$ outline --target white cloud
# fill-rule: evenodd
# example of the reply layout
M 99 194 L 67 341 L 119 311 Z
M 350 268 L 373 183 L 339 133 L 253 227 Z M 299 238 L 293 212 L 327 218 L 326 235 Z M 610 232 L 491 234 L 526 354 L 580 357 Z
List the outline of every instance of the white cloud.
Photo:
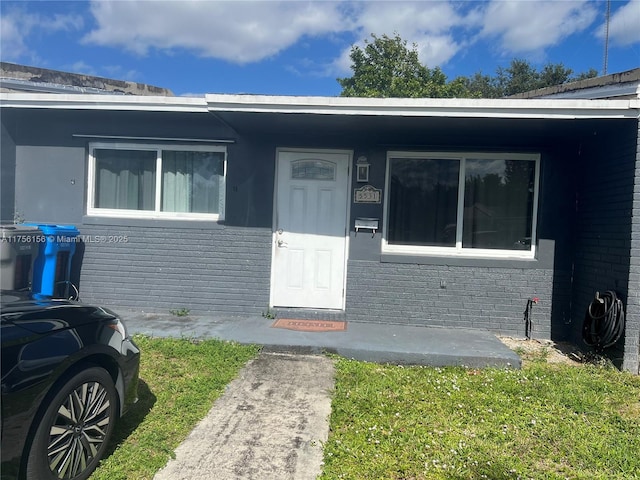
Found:
M 455 41 L 452 35 L 427 35 L 420 37 L 416 37 L 415 42 L 417 44 L 420 61 L 430 67 L 440 66 L 446 63 L 458 53 L 461 48 L 461 44 Z
M 371 42 L 371 34 L 393 36 L 397 33 L 407 44 L 410 49 L 415 45 L 421 62 L 431 68 L 445 64 L 455 56 L 468 42 L 463 39 L 456 39 L 456 35 L 464 35 L 470 30 L 477 28 L 481 19 L 478 7 L 459 9 L 453 3 L 445 1 L 401 1 L 380 1 L 358 2 L 355 9 L 351 12 L 351 22 L 360 40 L 354 44 L 363 48 L 366 40 Z M 337 75 L 349 75 L 351 63 L 350 56 L 351 46 L 342 50 L 340 54 L 326 70 Z
M 140 72 L 134 69 L 126 70 L 121 65 L 110 65 L 98 66 L 92 65 L 82 60 L 81 60 L 69 65 L 62 65 L 61 70 L 84 75 L 95 76 L 110 78 L 121 80 L 134 81 L 140 77 Z
M 37 58 L 36 54 L 29 49 L 28 40 L 31 35 L 45 35 L 59 31 L 69 31 L 81 29 L 84 21 L 79 15 L 60 15 L 46 16 L 36 13 L 27 13 L 23 8 L 14 8 L 5 12 L 0 19 L 0 40 L 2 60 L 17 60 L 24 57 Z
M 366 2 L 362 11 L 356 20 L 365 32 L 380 34 L 385 33 L 390 35 L 395 31 L 410 36 L 417 33 L 441 34 L 448 32 L 452 27 L 464 24 L 464 19 L 451 3 L 443 2 L 374 2 Z
M 12 14 L 3 15 L 0 19 L 0 44 L 2 47 L 2 60 L 10 60 L 18 58 L 26 53 L 28 50 L 24 40 L 29 31 L 32 27 L 27 25 L 24 18 L 12 13 Z
M 56 14 L 51 17 L 43 17 L 37 14 L 38 22 L 38 28 L 42 29 L 49 32 L 62 31 L 67 31 L 80 30 L 84 24 L 83 18 L 79 15 L 75 15 L 71 14 L 67 15 L 60 14 Z
M 92 1 L 91 9 L 98 26 L 84 37 L 85 42 L 99 45 L 121 47 L 136 54 L 144 56 L 154 49 L 170 53 L 183 48 L 201 56 L 217 58 L 241 64 L 264 60 L 297 43 L 305 36 L 330 36 L 334 34 L 349 33 L 359 39 L 359 45 L 373 33 L 377 35 L 397 33 L 411 45 L 416 43 L 421 61 L 431 67 L 447 63 L 462 47 L 463 43 L 454 39 L 452 29 L 476 26 L 480 18 L 477 9 L 458 10 L 452 3 L 444 1 L 389 1 L 345 2 L 321 1 L 310 2 L 288 1 L 238 1 L 234 2 L 189 0 L 158 2 L 138 1 L 116 2 Z M 328 65 L 303 66 L 305 70 L 315 73 L 344 74 L 349 72 L 349 46 Z
M 126 71 L 119 65 L 107 65 L 102 67 L 108 77 L 113 78 L 130 81 L 134 81 L 141 76 L 140 72 L 134 69 L 126 70 Z
M 350 48 L 343 49 L 339 56 L 326 68 L 328 74 L 340 76 L 344 76 L 348 75 L 351 71 L 351 58 L 350 60 L 351 46 Z
M 614 11 L 610 17 L 609 36 L 611 43 L 623 46 L 631 45 L 635 43 L 640 43 L 640 0 L 630 0 L 627 4 Z M 597 36 L 604 39 L 605 33 L 605 25 L 603 23 L 598 30 Z
M 342 31 L 347 27 L 341 14 L 339 2 L 313 2 L 239 1 L 235 2 L 186 0 L 155 2 L 141 1 L 113 2 L 94 1 L 90 6 L 98 26 L 84 37 L 85 42 L 101 45 L 122 47 L 139 55 L 146 55 L 152 48 L 169 52 L 180 49 L 186 49 L 202 56 L 219 58 L 241 64 L 262 60 L 272 56 L 296 43 L 305 35 L 312 36 Z
M 379 36 L 383 34 L 392 35 L 397 32 L 402 39 L 407 41 L 408 46 L 416 45 L 419 55 L 420 61 L 430 67 L 442 65 L 449 61 L 462 47 L 463 43 L 454 39 L 453 31 L 457 29 L 467 29 L 475 27 L 479 19 L 476 9 L 465 11 L 456 8 L 453 3 L 436 1 L 422 2 L 391 1 L 380 2 L 366 2 L 356 21 L 365 37 L 372 33 Z
M 85 75 L 94 76 L 98 75 L 96 69 L 92 66 L 81 60 L 70 65 L 66 65 L 62 66 L 62 70 L 74 73 Z
M 536 52 L 558 44 L 567 37 L 585 30 L 593 23 L 597 15 L 596 7 L 586 0 L 564 1 L 512 1 L 492 0 L 484 11 L 484 26 L 481 32 L 481 37 L 488 38 L 498 38 L 500 47 L 503 53 L 514 54 Z
M 364 1 L 283 1 L 263 0 L 241 1 L 181 0 L 154 1 L 142 0 L 96 0 L 89 3 L 94 25 L 82 37 L 82 43 L 118 48 L 144 57 L 155 51 L 170 55 L 182 52 L 244 64 L 263 61 L 304 40 L 315 37 L 337 42 L 339 53 L 332 60 L 300 59 L 285 68 L 307 75 L 345 76 L 350 72 L 350 47 L 341 42 L 352 38 L 360 47 L 373 35 L 399 35 L 410 46 L 416 44 L 421 62 L 430 67 L 442 66 L 477 42 L 491 42 L 501 55 L 536 54 L 591 26 L 598 14 L 594 0 L 543 1 L 502 0 L 476 1 L 408 1 L 404 0 Z M 29 35 L 36 35 L 39 29 L 79 29 L 82 25 L 80 17 L 60 15 L 46 19 L 34 14 L 21 16 L 21 24 L 2 18 L 3 51 L 27 52 Z M 622 21 L 638 15 L 640 0 L 632 0 L 613 15 L 611 25 L 611 38 L 621 43 L 638 36 L 636 24 L 630 26 Z M 138 72 L 129 72 L 132 78 Z

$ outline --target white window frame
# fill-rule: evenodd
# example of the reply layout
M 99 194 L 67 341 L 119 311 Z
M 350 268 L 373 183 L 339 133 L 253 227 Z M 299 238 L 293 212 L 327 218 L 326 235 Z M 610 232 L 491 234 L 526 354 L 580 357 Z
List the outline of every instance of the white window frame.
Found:
M 173 145 L 109 142 L 93 142 L 89 144 L 88 164 L 87 215 L 92 216 L 124 218 L 159 219 L 192 220 L 199 220 L 220 221 L 224 220 L 226 193 L 227 161 L 227 150 L 225 146 L 183 145 Z M 220 213 L 216 214 L 206 213 L 180 212 L 169 212 L 161 211 L 162 177 L 162 150 L 205 152 L 223 152 L 223 180 L 220 190 Z M 156 151 L 155 205 L 154 211 L 146 210 L 117 209 L 101 208 L 95 207 L 96 158 L 94 153 L 96 149 Z
M 534 259 L 536 254 L 537 221 L 539 190 L 540 164 L 540 154 L 536 153 L 480 152 L 467 151 L 463 152 L 403 151 L 387 151 L 387 157 L 385 187 L 384 218 L 381 253 L 412 255 L 421 255 L 474 258 Z M 467 248 L 462 248 L 465 171 L 465 159 L 514 160 L 520 160 L 535 161 L 535 170 L 532 224 L 532 238 L 530 250 L 514 250 Z M 450 247 L 388 244 L 388 235 L 390 192 L 390 171 L 392 158 L 452 159 L 460 161 L 460 167 L 458 183 L 458 203 L 457 210 L 456 243 L 455 247 Z

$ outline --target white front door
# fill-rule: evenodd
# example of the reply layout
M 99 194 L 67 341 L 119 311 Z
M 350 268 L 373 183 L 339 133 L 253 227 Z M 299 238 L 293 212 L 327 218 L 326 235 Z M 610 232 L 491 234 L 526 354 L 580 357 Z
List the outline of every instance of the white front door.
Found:
M 282 150 L 278 152 L 277 171 L 271 288 L 271 306 L 286 307 L 343 309 L 347 244 L 347 220 L 350 152 Z

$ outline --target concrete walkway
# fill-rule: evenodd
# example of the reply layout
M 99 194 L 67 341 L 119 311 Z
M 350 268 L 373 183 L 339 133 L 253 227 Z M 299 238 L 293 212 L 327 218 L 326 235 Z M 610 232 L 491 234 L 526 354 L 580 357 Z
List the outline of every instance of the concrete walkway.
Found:
M 207 415 L 176 450 L 176 457 L 155 475 L 154 480 L 229 480 L 234 479 L 259 480 L 270 479 L 313 480 L 321 473 L 323 454 L 322 446 L 328 437 L 334 374 L 333 360 L 320 356 L 262 353 L 245 367 L 238 378 L 229 384 L 225 393 L 218 400 Z
M 347 358 L 383 363 L 426 365 L 435 366 L 464 366 L 478 368 L 490 366 L 520 368 L 521 361 L 518 355 L 503 344 L 496 336 L 485 330 L 411 326 L 348 322 L 346 331 L 332 332 L 303 332 L 271 327 L 275 320 L 261 317 L 195 316 L 178 317 L 170 314 L 152 314 L 114 309 L 125 321 L 130 332 L 163 337 L 217 338 L 247 344 L 257 344 L 265 346 L 267 350 L 307 353 L 336 353 Z
M 331 396 L 334 385 L 334 360 L 319 353 L 330 352 L 349 358 L 376 362 L 441 366 L 459 365 L 477 368 L 491 366 L 520 368 L 520 358 L 488 331 L 373 324 L 349 322 L 346 330 L 329 332 L 303 332 L 273 327 L 274 320 L 261 317 L 188 316 L 179 317 L 168 314 L 152 314 L 113 309 L 123 317 L 130 332 L 162 337 L 215 338 L 264 346 L 262 353 L 245 367 L 214 405 L 208 414 L 176 450 L 176 457 L 154 476 L 154 480 L 201 480 L 208 479 L 231 480 L 313 480 L 321 472 L 323 455 L 322 446 L 328 437 Z

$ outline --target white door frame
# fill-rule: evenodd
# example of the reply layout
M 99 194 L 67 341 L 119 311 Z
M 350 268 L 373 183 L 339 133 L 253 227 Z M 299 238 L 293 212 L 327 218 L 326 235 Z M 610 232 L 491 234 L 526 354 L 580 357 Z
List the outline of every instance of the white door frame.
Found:
M 279 157 L 281 152 L 308 153 L 327 153 L 344 154 L 348 156 L 346 208 L 345 227 L 345 246 L 342 285 L 342 305 L 341 310 L 345 311 L 346 303 L 346 286 L 349 245 L 351 198 L 353 163 L 353 150 L 332 149 L 320 148 L 299 148 L 277 147 L 274 160 L 275 164 L 274 175 L 273 214 L 272 228 L 271 253 L 270 294 L 269 306 L 274 308 L 274 284 L 275 276 L 274 259 L 277 246 L 276 231 L 278 227 L 277 209 L 278 207 L 278 188 L 279 166 Z M 312 309 L 315 307 L 308 307 Z

